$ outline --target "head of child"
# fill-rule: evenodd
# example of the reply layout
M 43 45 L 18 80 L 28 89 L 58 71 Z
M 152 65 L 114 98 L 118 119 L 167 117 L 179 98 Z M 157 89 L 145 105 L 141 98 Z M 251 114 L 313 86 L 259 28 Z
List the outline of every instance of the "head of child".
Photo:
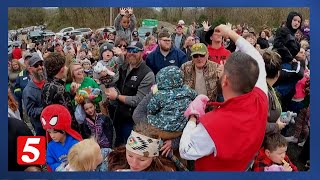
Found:
M 305 28 L 306 27 L 309 27 L 310 23 L 309 19 L 305 19 L 303 24 Z
M 156 77 L 156 81 L 158 89 L 159 90 L 169 90 L 182 87 L 184 83 L 183 82 L 182 74 L 181 69 L 175 66 L 168 66 L 164 68 L 163 68 L 157 73 Z
M 137 124 L 128 139 L 126 146 L 122 146 L 115 148 L 113 152 L 110 153 L 108 158 L 109 170 L 113 171 L 125 169 L 129 169 L 132 171 L 171 171 L 175 169 L 174 164 L 169 160 L 159 155 L 159 151 L 162 144 L 162 142 L 157 134 L 157 132 L 151 125 L 143 123 L 139 123 L 141 124 Z M 139 146 L 147 146 L 144 148 L 139 148 Z M 144 144 L 141 143 L 144 142 Z
M 116 35 L 116 31 L 112 32 L 109 32 L 107 38 L 108 36 L 108 40 L 110 40 L 115 41 Z
M 84 59 L 81 63 L 84 70 L 88 70 L 91 69 L 91 64 L 90 60 L 86 59 Z
M 66 132 L 62 130 L 58 130 L 53 128 L 52 129 L 48 129 L 47 131 L 49 135 L 54 142 L 59 142 L 63 144 L 64 144 L 66 137 Z
M 95 139 L 91 138 L 89 139 L 85 139 L 79 142 L 72 147 L 69 151 L 68 156 L 68 160 L 70 168 L 74 171 L 94 171 L 101 162 L 102 162 L 103 158 L 101 153 L 99 144 L 97 143 Z
M 147 37 L 145 42 L 145 46 L 150 46 L 156 44 L 156 38 L 153 36 L 151 35 Z
M 305 49 L 303 50 L 308 50 L 309 48 L 309 42 L 306 40 L 301 40 L 300 42 L 301 48 Z
M 305 61 L 306 59 L 306 53 L 305 49 L 301 47 L 300 50 L 296 56 L 295 59 L 299 61 Z
M 79 52 L 79 56 L 81 60 L 86 58 L 87 54 L 87 53 L 86 49 L 81 48 Z
M 111 58 L 112 60 L 112 58 L 114 54 L 112 50 L 114 46 L 113 44 L 107 42 L 107 43 L 102 44 L 100 47 L 100 59 L 104 60 L 105 61 L 109 61 Z
M 72 118 L 70 113 L 68 109 L 62 105 L 57 104 L 53 104 L 44 108 L 42 112 L 41 113 L 41 123 L 43 127 L 43 129 L 47 131 L 47 137 L 48 142 L 52 139 L 53 141 L 62 143 L 65 141 L 67 134 L 80 142 L 82 139 L 81 135 L 76 131 L 71 128 L 71 122 Z
M 255 38 L 253 34 L 252 33 L 248 33 L 248 34 L 243 35 L 243 38 L 249 42 L 250 44 L 255 45 Z
M 122 17 L 122 18 L 120 22 L 121 26 L 125 29 L 129 28 L 130 23 L 130 19 L 129 16 L 125 15 L 123 16 Z
M 89 98 L 85 98 L 83 102 L 82 101 L 82 106 L 87 116 L 94 119 L 93 117 L 96 115 L 96 108 L 93 102 Z
M 280 133 L 276 133 L 265 137 L 264 146 L 266 156 L 273 162 L 278 164 L 282 164 L 282 162 L 284 159 L 286 155 L 287 147 L 287 141 Z
M 91 38 L 90 41 L 90 46 L 93 47 L 96 45 L 96 39 L 95 38 Z

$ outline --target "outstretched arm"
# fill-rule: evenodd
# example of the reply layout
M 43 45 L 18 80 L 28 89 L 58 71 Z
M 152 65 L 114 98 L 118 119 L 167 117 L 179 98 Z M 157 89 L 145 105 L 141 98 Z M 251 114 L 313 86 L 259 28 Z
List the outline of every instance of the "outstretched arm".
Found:
M 259 74 L 258 79 L 255 86 L 259 88 L 267 95 L 268 93 L 268 89 L 266 81 L 266 74 L 264 61 L 260 53 L 247 41 L 242 37 L 232 30 L 228 26 L 224 25 L 220 25 L 214 29 L 223 36 L 225 37 L 229 37 L 232 41 L 236 43 L 236 45 L 240 51 L 249 55 L 255 60 L 257 61 L 259 69 Z

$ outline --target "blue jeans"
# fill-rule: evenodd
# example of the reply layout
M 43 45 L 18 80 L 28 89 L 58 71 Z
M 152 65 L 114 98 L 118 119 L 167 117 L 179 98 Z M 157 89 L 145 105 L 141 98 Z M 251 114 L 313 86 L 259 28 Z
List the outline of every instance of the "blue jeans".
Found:
M 115 126 L 116 134 L 116 138 L 115 147 L 117 147 L 121 145 L 126 144 L 127 140 L 131 133 L 131 132 L 133 129 L 134 124 L 132 120 L 131 121 L 125 122 L 122 123 L 117 126 Z

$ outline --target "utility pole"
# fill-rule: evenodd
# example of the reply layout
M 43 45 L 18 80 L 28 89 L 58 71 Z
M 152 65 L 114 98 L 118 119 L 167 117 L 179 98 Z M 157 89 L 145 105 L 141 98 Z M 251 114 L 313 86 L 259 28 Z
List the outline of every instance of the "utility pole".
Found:
M 113 26 L 113 9 L 114 8 L 110 7 L 110 11 L 109 15 L 110 13 L 109 17 L 110 19 L 109 18 L 110 26 Z

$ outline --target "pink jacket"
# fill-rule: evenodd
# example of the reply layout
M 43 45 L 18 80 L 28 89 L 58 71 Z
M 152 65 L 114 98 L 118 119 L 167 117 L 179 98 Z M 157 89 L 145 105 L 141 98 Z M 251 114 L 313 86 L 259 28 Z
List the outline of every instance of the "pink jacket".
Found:
M 158 45 L 156 44 L 152 44 L 154 45 L 151 45 L 144 47 L 143 58 L 145 60 L 148 54 L 157 48 Z
M 295 88 L 296 90 L 296 92 L 293 98 L 294 99 L 304 99 L 306 95 L 304 90 L 305 88 L 306 82 L 308 79 L 307 77 L 303 77 L 302 79 L 298 81 Z

